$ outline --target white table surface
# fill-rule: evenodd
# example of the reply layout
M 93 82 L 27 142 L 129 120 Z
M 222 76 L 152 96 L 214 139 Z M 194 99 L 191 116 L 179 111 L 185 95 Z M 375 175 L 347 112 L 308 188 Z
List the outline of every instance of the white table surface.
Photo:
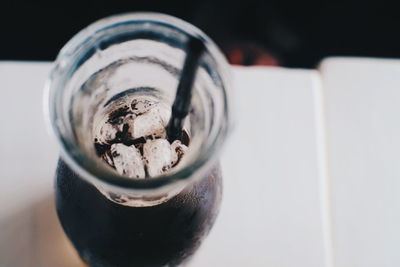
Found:
M 319 71 L 265 67 L 234 67 L 237 125 L 221 158 L 224 177 L 224 197 L 221 211 L 215 226 L 189 266 L 193 267 L 216 266 L 330 267 L 334 266 L 353 267 L 400 266 L 400 255 L 396 249 L 400 241 L 400 233 L 396 227 L 400 222 L 400 182 L 397 178 L 400 173 L 400 165 L 396 163 L 400 149 L 400 127 L 396 120 L 400 110 L 400 61 L 390 60 L 343 58 L 332 58 L 322 62 Z M 1 99 L 0 103 L 0 266 L 83 266 L 59 225 L 54 209 L 52 188 L 58 147 L 47 134 L 42 111 L 42 89 L 51 65 L 47 63 L 27 62 L 0 62 Z M 255 133 L 259 134 L 257 139 L 249 139 Z
M 356 59 L 338 59 L 325 60 L 320 66 L 325 94 L 326 129 L 328 144 L 329 171 L 331 188 L 331 194 L 333 245 L 335 256 L 335 266 L 375 266 L 396 267 L 400 266 L 400 161 L 400 125 L 399 121 L 400 109 L 400 60 Z

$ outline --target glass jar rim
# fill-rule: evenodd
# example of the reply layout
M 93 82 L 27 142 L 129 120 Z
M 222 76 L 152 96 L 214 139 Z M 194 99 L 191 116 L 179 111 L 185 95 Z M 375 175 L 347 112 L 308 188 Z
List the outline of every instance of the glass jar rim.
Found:
M 91 182 L 101 182 L 107 185 L 130 190 L 143 191 L 159 189 L 172 185 L 178 182 L 191 182 L 194 172 L 207 167 L 216 159 L 232 125 L 232 120 L 230 116 L 230 104 L 227 89 L 231 87 L 228 70 L 224 68 L 219 69 L 219 74 L 224 85 L 223 98 L 225 126 L 220 128 L 215 137 L 209 145 L 206 152 L 201 154 L 193 161 L 188 163 L 181 169 L 175 172 L 165 174 L 152 179 L 129 179 L 114 172 L 109 171 L 105 172 L 106 168 L 100 168 L 96 166 L 95 162 L 82 151 L 71 155 L 69 145 L 66 141 L 55 118 L 57 112 L 55 106 L 56 104 L 52 95 L 57 90 L 62 90 L 62 88 L 54 88 L 52 84 L 54 77 L 59 77 L 65 74 L 62 66 L 65 60 L 74 55 L 74 52 L 86 41 L 93 37 L 96 32 L 109 28 L 115 27 L 122 23 L 134 22 L 161 23 L 165 26 L 175 28 L 180 30 L 189 36 L 195 36 L 204 40 L 207 49 L 210 55 L 214 58 L 218 65 L 229 66 L 225 58 L 213 41 L 204 34 L 201 30 L 190 24 L 182 20 L 165 14 L 149 12 L 133 12 L 107 17 L 93 23 L 76 34 L 61 50 L 55 62 L 49 78 L 45 87 L 45 113 L 52 132 L 60 146 L 60 153 L 63 160 L 80 176 Z

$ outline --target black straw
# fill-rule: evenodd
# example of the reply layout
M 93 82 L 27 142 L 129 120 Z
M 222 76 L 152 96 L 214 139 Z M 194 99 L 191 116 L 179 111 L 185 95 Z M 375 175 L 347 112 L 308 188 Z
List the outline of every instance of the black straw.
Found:
M 193 89 L 192 89 L 201 58 L 205 49 L 205 45 L 203 41 L 196 37 L 190 37 L 187 43 L 186 56 L 180 78 L 177 90 L 176 95 L 172 108 L 171 118 L 166 128 L 167 132 L 168 139 L 171 143 L 175 140 L 180 139 L 182 132 L 183 125 L 183 121 L 188 114 L 190 109 L 192 93 Z

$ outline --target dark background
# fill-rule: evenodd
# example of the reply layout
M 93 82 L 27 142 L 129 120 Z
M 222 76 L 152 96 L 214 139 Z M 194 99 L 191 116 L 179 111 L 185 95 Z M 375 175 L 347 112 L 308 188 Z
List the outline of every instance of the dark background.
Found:
M 60 48 L 79 30 L 98 19 L 109 15 L 132 11 L 156 11 L 174 15 L 190 22 L 202 29 L 224 49 L 230 45 L 242 42 L 255 44 L 278 58 L 281 65 L 291 67 L 313 67 L 324 57 L 335 55 L 369 56 L 400 58 L 400 36 L 399 29 L 400 23 L 399 8 L 392 4 L 384 1 L 317 1 L 313 2 L 301 1 L 288 1 L 220 0 L 187 1 L 179 0 L 144 0 L 140 1 L 96 0 L 85 1 L 81 0 L 43 1 L 0 0 L 0 60 L 54 60 Z

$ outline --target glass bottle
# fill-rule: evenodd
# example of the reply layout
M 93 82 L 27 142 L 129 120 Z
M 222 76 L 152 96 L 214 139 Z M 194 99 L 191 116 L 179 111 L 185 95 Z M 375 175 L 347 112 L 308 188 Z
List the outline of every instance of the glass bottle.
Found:
M 132 13 L 105 18 L 87 27 L 71 39 L 62 49 L 56 60 L 47 84 L 48 116 L 50 124 L 60 146 L 61 155 L 56 173 L 56 206 L 61 225 L 83 260 L 91 266 L 175 266 L 187 261 L 196 250 L 212 226 L 218 213 L 222 190 L 222 178 L 218 161 L 218 156 L 231 126 L 229 68 L 222 54 L 213 42 L 197 28 L 177 18 L 157 13 Z M 202 39 L 206 46 L 195 80 L 190 112 L 185 121 L 185 126 L 190 137 L 190 145 L 183 162 L 169 172 L 154 178 L 138 179 L 124 177 L 108 166 L 99 156 L 95 144 L 95 131 L 104 114 L 126 97 L 139 96 L 151 97 L 157 102 L 172 106 L 181 71 L 186 54 L 185 48 L 190 35 Z

